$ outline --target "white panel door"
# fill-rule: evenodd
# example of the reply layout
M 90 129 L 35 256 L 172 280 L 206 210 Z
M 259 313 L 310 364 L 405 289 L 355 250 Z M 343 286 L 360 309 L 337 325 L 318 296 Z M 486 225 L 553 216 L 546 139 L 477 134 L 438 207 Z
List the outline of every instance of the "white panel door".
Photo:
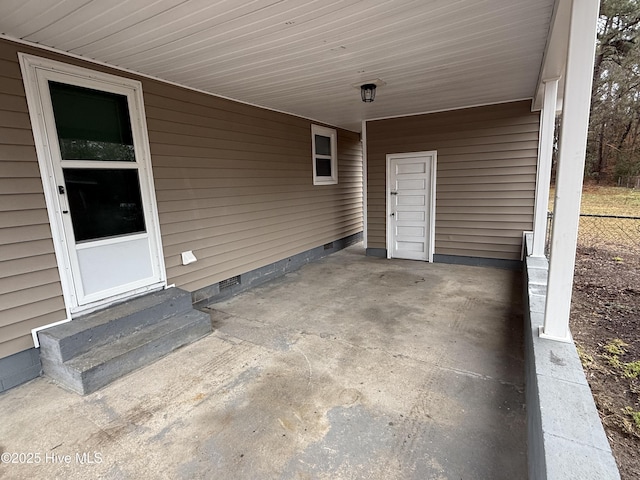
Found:
M 416 152 L 418 153 L 387 155 L 388 176 L 387 205 L 388 221 L 387 225 L 388 239 L 388 257 L 427 261 L 433 261 L 434 216 L 435 202 L 435 176 L 436 152 Z
M 84 70 L 75 71 L 73 67 L 38 65 L 28 65 L 33 88 L 28 94 L 37 97 L 34 108 L 39 110 L 38 134 L 42 155 L 47 157 L 46 168 L 49 172 L 43 172 L 43 182 L 48 191 L 47 202 L 51 218 L 55 219 L 54 240 L 58 241 L 64 258 L 61 273 L 67 288 L 71 312 L 81 312 L 138 293 L 163 286 L 165 280 L 147 138 L 139 83 L 94 73 L 83 75 Z

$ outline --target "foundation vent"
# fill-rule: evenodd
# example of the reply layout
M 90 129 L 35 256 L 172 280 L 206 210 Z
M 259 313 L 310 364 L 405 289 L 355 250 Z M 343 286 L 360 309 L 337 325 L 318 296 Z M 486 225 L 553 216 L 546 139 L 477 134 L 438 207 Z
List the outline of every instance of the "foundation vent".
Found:
M 238 276 L 231 277 L 222 281 L 219 282 L 219 290 L 222 291 L 226 289 L 230 288 L 235 285 L 239 285 L 241 283 L 239 274 Z
M 329 250 L 333 248 L 334 246 L 333 242 L 329 242 L 331 243 L 324 244 L 324 250 Z

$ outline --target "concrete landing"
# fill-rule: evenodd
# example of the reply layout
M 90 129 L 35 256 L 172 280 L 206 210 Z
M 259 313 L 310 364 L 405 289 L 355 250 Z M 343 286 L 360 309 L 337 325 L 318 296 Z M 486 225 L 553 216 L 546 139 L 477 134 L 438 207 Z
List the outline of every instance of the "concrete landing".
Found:
M 362 246 L 354 246 L 225 302 L 210 306 L 215 333 L 82 398 L 40 378 L 0 395 L 0 450 L 4 461 L 19 453 L 38 454 L 39 464 L 0 463 L 0 478 L 63 478 L 378 479 L 525 479 L 527 473 L 519 273 L 506 270 L 378 259 L 364 256 Z

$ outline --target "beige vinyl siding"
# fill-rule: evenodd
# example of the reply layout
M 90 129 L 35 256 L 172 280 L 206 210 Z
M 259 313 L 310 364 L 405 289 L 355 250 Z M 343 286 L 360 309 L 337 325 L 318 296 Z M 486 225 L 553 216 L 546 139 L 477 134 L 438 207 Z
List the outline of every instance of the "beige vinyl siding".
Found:
M 19 352 L 33 346 L 30 329 L 65 319 L 66 315 L 48 219 L 40 175 L 19 66 L 14 48 L 3 42 L 0 46 L 0 358 Z
M 239 104 L 154 82 L 147 82 L 144 92 L 157 198 L 167 271 L 170 282 L 194 290 L 355 233 L 362 231 L 362 164 L 359 134 L 338 130 L 338 185 L 316 186 L 312 185 L 311 138 L 311 121 Z M 180 252 L 192 249 L 199 262 L 186 266 L 181 265 Z
M 338 185 L 312 186 L 311 121 L 203 94 L 149 79 L 137 78 L 142 81 L 163 247 L 169 283 L 192 291 L 349 235 L 362 232 L 362 155 L 359 134 L 338 129 Z M 0 40 L 0 358 L 33 346 L 30 329 L 65 319 L 64 305 L 40 176 L 17 55 L 19 51 L 122 76 L 137 77 L 49 52 Z M 181 264 L 180 252 L 192 249 L 199 261 L 186 267 Z
M 468 256 L 501 259 L 518 259 L 521 251 L 522 231 L 532 229 L 539 123 L 539 114 L 530 112 L 530 100 L 511 103 L 423 115 L 367 122 L 368 182 L 368 247 L 373 248 L 386 248 L 386 154 L 436 150 L 437 157 L 435 244 L 435 254 Z

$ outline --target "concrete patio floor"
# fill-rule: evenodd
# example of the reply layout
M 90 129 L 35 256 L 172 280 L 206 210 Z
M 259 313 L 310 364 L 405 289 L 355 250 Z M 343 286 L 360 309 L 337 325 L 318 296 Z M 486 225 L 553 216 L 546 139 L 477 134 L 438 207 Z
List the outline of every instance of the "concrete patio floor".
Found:
M 262 286 L 210 307 L 215 333 L 86 397 L 69 393 L 42 377 L 0 395 L 0 453 L 14 463 L 0 463 L 1 478 L 226 479 L 525 479 L 527 475 L 520 273 L 504 270 L 364 257 L 362 246 L 358 244 Z

